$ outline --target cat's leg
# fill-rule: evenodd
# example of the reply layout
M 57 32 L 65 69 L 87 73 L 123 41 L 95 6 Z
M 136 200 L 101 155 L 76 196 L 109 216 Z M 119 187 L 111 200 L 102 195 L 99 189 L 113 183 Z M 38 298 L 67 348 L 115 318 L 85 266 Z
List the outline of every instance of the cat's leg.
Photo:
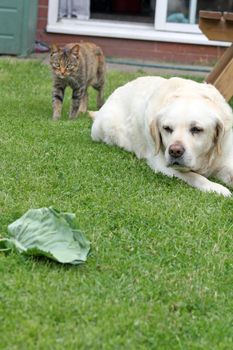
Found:
M 93 87 L 96 91 L 97 89 L 97 98 L 96 102 L 97 104 L 97 108 L 100 109 L 104 103 L 104 83 L 102 83 L 104 82 L 93 85 Z
M 99 65 L 97 73 L 96 80 L 95 84 L 93 84 L 93 88 L 97 90 L 97 108 L 100 109 L 104 103 L 104 89 L 105 81 L 106 69 L 104 60 L 100 59 L 99 61 Z
M 88 93 L 86 90 L 85 94 L 82 99 L 80 104 L 79 111 L 77 112 L 85 113 L 87 112 L 88 102 Z
M 71 119 L 75 119 L 78 115 L 79 110 L 81 102 L 83 99 L 85 95 L 85 89 L 73 89 L 72 97 L 72 101 L 70 113 L 69 118 Z
M 100 109 L 104 103 L 104 85 L 101 85 L 99 89 L 96 91 L 98 91 L 97 96 L 97 108 Z
M 53 113 L 52 118 L 53 120 L 57 120 L 60 119 L 61 115 L 62 106 L 64 97 L 64 91 L 65 91 L 64 87 L 56 86 L 55 84 L 53 91 Z

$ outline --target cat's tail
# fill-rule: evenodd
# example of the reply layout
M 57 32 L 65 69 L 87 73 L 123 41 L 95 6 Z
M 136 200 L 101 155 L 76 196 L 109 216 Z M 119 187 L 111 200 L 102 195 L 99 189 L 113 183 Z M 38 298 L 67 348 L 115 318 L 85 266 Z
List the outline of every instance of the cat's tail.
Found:
M 89 117 L 94 121 L 97 115 L 97 111 L 88 111 Z

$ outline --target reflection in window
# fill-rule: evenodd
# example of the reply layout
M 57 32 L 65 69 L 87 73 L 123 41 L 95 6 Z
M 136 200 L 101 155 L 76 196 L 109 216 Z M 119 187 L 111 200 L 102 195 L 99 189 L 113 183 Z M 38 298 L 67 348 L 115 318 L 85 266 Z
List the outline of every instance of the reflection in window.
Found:
M 95 19 L 108 20 L 123 21 L 145 23 L 154 23 L 154 16 L 155 12 L 156 0 L 59 0 L 59 19 L 64 18 L 76 18 L 82 20 Z
M 178 23 L 189 23 L 189 5 L 190 1 L 180 0 L 168 0 L 167 17 L 167 22 Z
M 214 11 L 222 11 L 233 12 L 233 0 L 220 0 L 222 1 L 216 0 L 168 0 L 167 15 L 167 22 L 178 23 L 185 23 L 194 24 L 198 23 L 199 19 L 199 10 Z
M 198 23 L 199 17 L 198 15 L 200 10 L 212 11 L 216 11 L 225 12 L 223 11 L 229 12 L 233 12 L 233 0 L 220 0 L 222 1 L 216 0 L 199 0 L 197 6 L 197 10 L 196 23 Z
M 154 23 L 155 5 L 155 0 L 91 0 L 91 18 L 95 19 L 99 19 L 119 21 L 135 22 L 142 23 L 150 23 L 150 24 Z
M 81 20 L 84 20 L 89 19 L 90 15 L 90 0 L 59 0 L 59 12 L 58 17 L 61 18 L 77 18 Z

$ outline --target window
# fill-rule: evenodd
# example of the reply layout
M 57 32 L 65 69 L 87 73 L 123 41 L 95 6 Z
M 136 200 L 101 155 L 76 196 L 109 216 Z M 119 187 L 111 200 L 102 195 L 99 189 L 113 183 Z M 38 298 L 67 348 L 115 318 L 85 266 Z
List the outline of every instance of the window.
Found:
M 121 0 L 59 0 L 59 9 L 58 18 L 74 18 L 87 20 L 88 19 L 94 19 L 122 21 L 130 22 L 149 23 L 153 25 L 154 21 L 155 5 L 155 0 L 127 0 L 129 1 Z
M 198 15 L 200 10 L 217 11 L 226 11 L 233 12 L 233 1 L 231 0 L 171 0 L 164 1 L 162 0 L 157 0 L 158 8 L 156 12 L 156 19 L 155 23 L 157 29 L 162 30 L 175 31 L 179 32 L 194 33 L 200 33 L 199 29 L 197 24 L 199 19 Z
M 133 0 L 49 0 L 49 10 L 47 32 L 72 34 L 122 38 L 147 40 L 177 42 L 213 45 L 213 41 L 210 42 L 201 32 L 198 27 L 198 16 L 199 10 L 208 10 L 233 11 L 233 0 Z M 226 43 L 219 42 L 215 44 L 226 46 Z

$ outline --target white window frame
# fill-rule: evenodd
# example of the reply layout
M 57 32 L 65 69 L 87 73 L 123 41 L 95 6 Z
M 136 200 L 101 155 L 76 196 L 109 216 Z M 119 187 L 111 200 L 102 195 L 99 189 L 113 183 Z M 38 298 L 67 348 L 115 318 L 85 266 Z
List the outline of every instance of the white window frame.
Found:
M 151 24 L 134 23 L 118 21 L 102 20 L 91 19 L 87 20 L 69 19 L 62 19 L 58 21 L 59 0 L 49 0 L 48 7 L 48 23 L 46 29 L 48 33 L 56 33 L 76 35 L 81 35 L 107 37 L 127 39 L 133 39 L 153 41 L 172 42 L 205 45 L 229 46 L 230 43 L 209 41 L 200 31 L 197 25 L 193 25 L 195 29 L 189 27 L 193 24 L 166 23 L 167 0 L 156 0 L 155 25 Z

